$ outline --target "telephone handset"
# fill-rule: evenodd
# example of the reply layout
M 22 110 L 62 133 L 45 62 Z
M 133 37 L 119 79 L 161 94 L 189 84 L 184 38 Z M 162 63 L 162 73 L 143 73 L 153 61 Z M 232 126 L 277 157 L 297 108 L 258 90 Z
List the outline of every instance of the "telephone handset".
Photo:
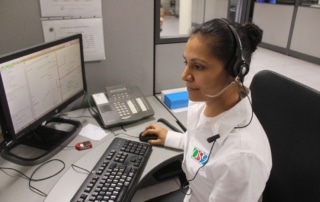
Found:
M 100 118 L 105 129 L 115 126 L 122 125 L 135 122 L 148 117 L 154 115 L 154 112 L 151 106 L 143 95 L 140 90 L 137 86 L 118 85 L 116 86 L 105 87 L 106 92 L 94 94 L 93 93 L 92 97 L 96 106 Z

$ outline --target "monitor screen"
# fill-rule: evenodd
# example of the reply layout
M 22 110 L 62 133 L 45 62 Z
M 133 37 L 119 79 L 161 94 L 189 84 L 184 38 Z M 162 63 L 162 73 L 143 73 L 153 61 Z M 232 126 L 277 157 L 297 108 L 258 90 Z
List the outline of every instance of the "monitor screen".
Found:
M 72 36 L 39 45 L 16 52 L 0 57 L 0 123 L 5 140 L 11 141 L 33 130 L 45 121 L 51 118 L 65 107 L 76 99 L 85 94 L 86 87 L 83 54 L 82 39 L 81 34 Z

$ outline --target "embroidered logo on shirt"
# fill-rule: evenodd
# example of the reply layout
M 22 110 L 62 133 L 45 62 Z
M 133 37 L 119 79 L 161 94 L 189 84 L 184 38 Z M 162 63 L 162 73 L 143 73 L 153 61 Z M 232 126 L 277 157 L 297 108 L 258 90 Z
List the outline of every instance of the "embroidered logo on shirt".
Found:
M 200 150 L 199 148 L 195 147 L 194 146 L 193 151 L 191 158 L 195 160 L 202 165 L 204 165 L 208 159 L 208 154 Z

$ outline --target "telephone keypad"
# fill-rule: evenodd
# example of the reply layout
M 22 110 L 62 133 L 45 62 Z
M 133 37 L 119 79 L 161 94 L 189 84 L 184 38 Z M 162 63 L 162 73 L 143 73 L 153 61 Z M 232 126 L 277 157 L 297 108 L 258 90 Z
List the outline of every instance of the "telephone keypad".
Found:
M 124 92 L 122 93 L 113 94 L 112 96 L 112 99 L 117 102 L 114 102 L 114 105 L 118 113 L 122 119 L 130 118 L 131 114 L 126 104 L 123 100 L 127 100 L 129 98 L 129 94 L 126 92 Z
M 120 101 L 119 102 L 115 102 L 114 105 L 116 109 L 120 116 L 121 117 L 123 118 L 124 117 L 130 116 L 130 114 L 129 110 L 124 102 Z

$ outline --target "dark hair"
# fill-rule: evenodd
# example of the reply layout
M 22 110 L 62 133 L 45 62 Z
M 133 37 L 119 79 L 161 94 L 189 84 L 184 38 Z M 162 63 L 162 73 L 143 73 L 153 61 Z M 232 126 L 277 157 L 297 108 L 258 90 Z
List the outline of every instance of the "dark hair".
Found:
M 238 34 L 241 40 L 243 51 L 242 49 L 242 53 L 246 61 L 246 62 L 250 64 L 252 53 L 256 50 L 257 46 L 261 41 L 263 32 L 258 26 L 252 23 L 247 23 L 243 25 L 236 23 L 231 22 L 225 19 L 214 19 L 204 23 L 198 27 L 197 27 L 191 32 L 191 36 L 194 35 L 199 34 L 209 40 L 209 45 L 213 56 L 222 61 L 225 66 L 231 61 L 235 54 L 237 44 L 234 37 L 232 32 L 227 25 L 233 26 Z M 223 21 L 226 21 L 228 24 L 227 24 Z

